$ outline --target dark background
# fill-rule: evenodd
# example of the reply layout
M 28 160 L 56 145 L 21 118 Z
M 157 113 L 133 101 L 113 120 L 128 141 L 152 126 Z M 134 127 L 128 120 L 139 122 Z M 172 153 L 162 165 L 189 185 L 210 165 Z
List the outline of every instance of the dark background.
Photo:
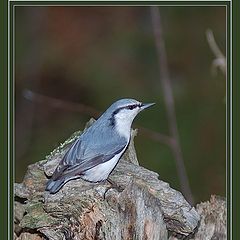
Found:
M 129 97 L 145 102 L 157 102 L 156 106 L 140 114 L 134 122 L 138 125 L 165 134 L 169 133 L 168 122 L 159 75 L 159 67 L 149 7 L 37 7 L 29 7 L 17 6 L 15 10 L 15 89 L 16 151 L 15 174 L 16 182 L 21 182 L 28 164 L 44 159 L 46 155 L 77 130 L 81 129 L 93 114 L 90 110 L 83 111 L 65 102 L 80 103 L 102 112 L 114 101 L 120 98 Z M 160 7 L 169 68 L 175 102 L 178 127 L 183 155 L 192 192 L 196 202 L 208 200 L 211 194 L 225 195 L 226 162 L 225 139 L 225 86 L 226 82 L 225 77 L 221 72 L 212 73 L 211 67 L 214 57 L 207 43 L 205 33 L 208 28 L 212 29 L 220 49 L 225 53 L 226 35 L 226 14 L 225 7 Z M 180 189 L 175 161 L 169 146 L 153 140 L 141 133 L 141 128 L 135 140 L 136 151 L 141 165 L 159 173 L 161 179 L 170 183 L 173 188 Z M 53 97 L 65 101 L 55 104 Z M 32 91 L 42 95 L 31 95 Z M 52 97 L 47 99 L 41 96 Z

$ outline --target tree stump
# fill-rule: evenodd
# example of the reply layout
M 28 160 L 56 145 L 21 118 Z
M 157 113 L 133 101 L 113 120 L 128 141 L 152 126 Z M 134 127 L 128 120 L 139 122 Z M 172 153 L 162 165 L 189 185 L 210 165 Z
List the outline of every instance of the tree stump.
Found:
M 14 217 L 15 221 L 14 238 L 20 240 L 26 239 L 33 240 L 47 239 L 56 240 L 64 239 L 83 240 L 88 240 L 93 239 L 97 240 L 144 239 L 154 240 L 161 239 L 169 239 L 169 232 L 181 238 L 193 236 L 198 226 L 201 217 L 194 207 L 190 206 L 181 193 L 173 189 L 166 183 L 158 179 L 158 174 L 139 166 L 138 164 L 133 141 L 136 134 L 136 130 L 132 130 L 132 135 L 131 142 L 127 150 L 120 160 L 117 166 L 110 176 L 110 179 L 114 181 L 119 187 L 115 188 L 108 183 L 90 183 L 80 179 L 69 181 L 57 194 L 51 194 L 45 191 L 46 182 L 51 175 L 64 154 L 72 143 L 82 132 L 77 132 L 70 137 L 66 142 L 56 149 L 44 160 L 28 166 L 26 174 L 22 183 L 15 183 L 15 198 Z

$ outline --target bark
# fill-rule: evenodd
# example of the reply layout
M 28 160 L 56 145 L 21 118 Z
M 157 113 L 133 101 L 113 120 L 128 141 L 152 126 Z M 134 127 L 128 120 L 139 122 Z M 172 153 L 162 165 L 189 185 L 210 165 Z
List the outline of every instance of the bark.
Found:
M 200 216 L 194 207 L 190 206 L 181 193 L 173 189 L 166 183 L 158 179 L 158 174 L 139 166 L 137 160 L 133 140 L 137 130 L 132 130 L 132 139 L 128 149 L 109 178 L 117 184 L 117 188 L 111 186 L 108 182 L 95 184 L 87 182 L 81 179 L 69 181 L 57 194 L 50 194 L 44 190 L 48 178 L 52 173 L 71 143 L 82 133 L 78 131 L 64 143 L 43 160 L 29 166 L 23 181 L 21 184 L 15 183 L 14 223 L 15 221 L 14 238 L 19 240 L 28 239 L 32 240 L 49 239 L 55 240 L 66 239 L 82 239 L 86 240 L 95 239 L 114 239 L 118 240 L 123 239 L 169 239 L 169 232 L 179 238 L 194 236 L 200 220 Z

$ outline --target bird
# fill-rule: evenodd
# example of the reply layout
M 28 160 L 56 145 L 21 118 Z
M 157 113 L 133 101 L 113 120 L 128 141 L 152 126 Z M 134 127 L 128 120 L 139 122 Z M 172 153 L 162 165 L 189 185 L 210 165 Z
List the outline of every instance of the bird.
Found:
M 109 176 L 115 167 L 128 146 L 131 138 L 131 126 L 134 119 L 139 112 L 155 104 L 156 103 L 149 103 L 145 104 L 134 99 L 124 98 L 126 99 L 121 99 L 115 102 L 87 129 L 74 141 L 61 160 L 46 185 L 46 190 L 53 194 L 57 193 L 68 181 L 75 179 L 80 178 L 86 181 L 95 183 L 107 180 Z

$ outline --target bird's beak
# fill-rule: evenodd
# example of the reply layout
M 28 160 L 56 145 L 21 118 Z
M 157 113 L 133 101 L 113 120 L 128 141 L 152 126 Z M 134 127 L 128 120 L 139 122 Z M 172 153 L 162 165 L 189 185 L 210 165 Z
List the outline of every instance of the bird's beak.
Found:
M 154 105 L 156 103 L 143 103 L 141 107 L 141 110 L 143 110 Z

